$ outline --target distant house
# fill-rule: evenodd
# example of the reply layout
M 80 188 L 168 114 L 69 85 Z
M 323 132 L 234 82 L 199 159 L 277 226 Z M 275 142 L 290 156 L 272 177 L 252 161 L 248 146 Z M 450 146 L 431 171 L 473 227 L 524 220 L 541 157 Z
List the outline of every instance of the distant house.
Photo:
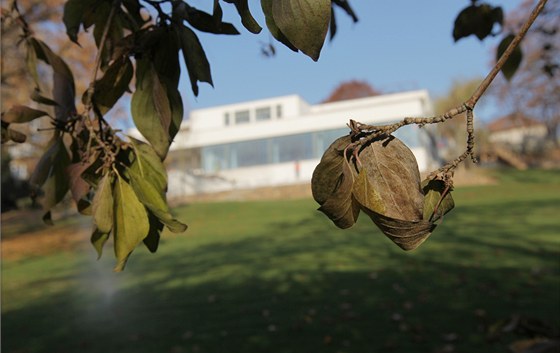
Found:
M 524 152 L 532 150 L 538 147 L 546 136 L 547 132 L 545 124 L 521 114 L 514 113 L 495 120 L 488 125 L 489 137 L 490 142 L 503 144 L 518 152 Z
M 423 90 L 327 103 L 310 105 L 297 95 L 293 95 L 246 102 L 192 111 L 188 120 L 184 121 L 171 147 L 168 159 L 169 193 L 171 197 L 229 190 L 240 188 L 250 188 L 310 182 L 313 171 L 327 147 L 337 138 L 350 133 L 347 124 L 350 119 L 369 124 L 384 124 L 396 121 L 406 116 L 427 116 L 432 114 L 432 104 L 427 92 Z M 424 129 L 413 126 L 406 126 L 394 134 L 406 143 L 416 156 L 420 170 L 425 171 L 432 167 L 433 162 Z

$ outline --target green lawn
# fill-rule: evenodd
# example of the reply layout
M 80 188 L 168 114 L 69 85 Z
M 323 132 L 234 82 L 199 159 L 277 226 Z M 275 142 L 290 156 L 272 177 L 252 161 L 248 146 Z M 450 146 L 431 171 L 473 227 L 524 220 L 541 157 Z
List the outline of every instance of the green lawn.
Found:
M 515 314 L 533 317 L 558 327 L 560 314 L 560 171 L 499 172 L 502 183 L 498 185 L 458 188 L 454 193 L 456 206 L 426 243 L 413 252 L 404 252 L 383 236 L 363 214 L 355 227 L 345 231 L 336 229 L 327 218 L 315 210 L 317 206 L 312 200 L 262 202 L 194 204 L 176 209 L 176 214 L 191 227 L 183 236 L 166 235 L 156 255 L 139 248 L 132 256 L 124 273 L 111 273 L 114 261 L 108 249 L 102 260 L 96 262 L 93 248 L 2 263 L 2 352 L 104 352 L 303 352 L 506 352 L 513 335 L 489 343 L 485 330 L 488 325 Z

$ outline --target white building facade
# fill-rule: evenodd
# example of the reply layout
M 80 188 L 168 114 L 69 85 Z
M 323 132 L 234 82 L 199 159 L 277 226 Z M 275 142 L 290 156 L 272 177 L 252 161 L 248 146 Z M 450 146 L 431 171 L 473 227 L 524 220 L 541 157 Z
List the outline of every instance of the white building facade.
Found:
M 313 105 L 294 95 L 252 101 L 192 111 L 189 120 L 184 121 L 171 147 L 168 160 L 169 196 L 174 197 L 239 189 L 284 185 L 309 182 L 313 172 L 326 148 L 337 138 L 350 133 L 347 124 L 350 118 L 363 123 L 380 125 L 398 121 L 404 117 L 427 116 L 432 115 L 432 106 L 428 93 L 423 90 Z M 426 132 L 416 126 L 407 126 L 400 129 L 395 135 L 406 143 L 416 156 L 420 171 L 426 171 L 434 166 Z

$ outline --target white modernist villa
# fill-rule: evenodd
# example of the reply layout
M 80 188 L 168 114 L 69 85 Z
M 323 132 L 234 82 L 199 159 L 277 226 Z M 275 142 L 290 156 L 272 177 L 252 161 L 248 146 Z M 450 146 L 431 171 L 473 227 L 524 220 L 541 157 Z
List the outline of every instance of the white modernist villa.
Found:
M 188 120 L 184 121 L 172 145 L 168 159 L 169 196 L 173 197 L 238 189 L 310 182 L 313 171 L 326 148 L 338 137 L 348 134 L 349 130 L 346 125 L 350 119 L 369 124 L 383 124 L 396 121 L 406 116 L 428 116 L 432 114 L 432 106 L 428 93 L 421 90 L 416 91 L 312 105 L 295 95 L 252 101 L 192 111 Z M 416 156 L 420 171 L 427 171 L 433 163 L 426 133 L 416 126 L 406 126 L 394 134 L 408 145 Z

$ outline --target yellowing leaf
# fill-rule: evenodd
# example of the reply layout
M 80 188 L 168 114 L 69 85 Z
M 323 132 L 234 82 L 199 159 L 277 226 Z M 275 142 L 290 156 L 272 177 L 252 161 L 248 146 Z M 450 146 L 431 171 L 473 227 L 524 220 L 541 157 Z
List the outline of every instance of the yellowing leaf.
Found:
M 101 258 L 104 244 L 105 244 L 109 237 L 109 233 L 103 233 L 99 231 L 96 227 L 92 233 L 90 241 L 96 250 L 98 255 L 98 259 Z
M 261 0 L 261 5 L 263 12 L 265 16 L 266 24 L 269 31 L 275 39 L 282 43 L 287 47 L 292 50 L 296 52 L 299 50 L 295 47 L 282 32 L 278 27 L 275 21 L 273 14 L 273 4 L 275 0 Z
M 422 182 L 422 188 L 424 195 L 424 202 L 423 219 L 428 221 L 435 222 L 452 209 L 454 208 L 454 201 L 450 191 L 442 180 L 427 180 L 427 179 Z
M 378 191 L 373 188 L 367 177 L 367 173 L 362 170 L 355 179 L 352 191 L 352 195 L 356 200 L 362 207 L 377 213 L 381 214 L 385 214 L 385 207 L 382 199 Z
M 109 233 L 113 226 L 113 212 L 114 206 L 112 182 L 112 178 L 109 172 L 100 180 L 93 201 L 92 211 L 94 224 L 100 233 Z
M 150 228 L 148 219 L 148 215 L 144 206 L 138 199 L 133 189 L 125 180 L 118 176 L 115 184 L 113 193 L 114 197 L 114 223 L 113 227 L 115 254 L 118 262 L 114 270 L 118 272 L 123 270 L 126 264 L 128 258 L 137 245 L 147 236 Z
M 49 115 L 46 112 L 34 109 L 26 106 L 20 105 L 15 105 L 6 112 L 2 114 L 2 121 L 9 123 L 26 123 L 41 117 Z
M 291 44 L 316 61 L 317 61 L 320 55 L 321 49 L 325 40 L 331 18 L 331 0 L 274 0 L 272 3 L 272 13 L 275 23 L 283 34 Z

